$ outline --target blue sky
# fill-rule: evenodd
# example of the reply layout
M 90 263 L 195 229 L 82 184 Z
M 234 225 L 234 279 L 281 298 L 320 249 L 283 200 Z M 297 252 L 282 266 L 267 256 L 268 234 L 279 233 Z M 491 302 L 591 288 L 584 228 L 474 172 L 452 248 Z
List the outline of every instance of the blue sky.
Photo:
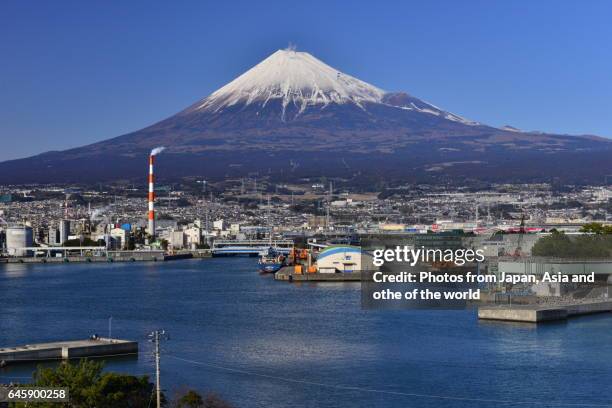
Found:
M 173 114 L 225 84 L 279 48 L 292 43 L 338 69 L 387 90 L 402 90 L 467 118 L 498 126 L 509 124 L 523 129 L 576 134 L 612 135 L 612 1 L 571 2 L 567 1 L 323 1 L 167 2 L 23 1 L 3 0 L 0 9 L 0 161 L 83 145 L 139 129 Z

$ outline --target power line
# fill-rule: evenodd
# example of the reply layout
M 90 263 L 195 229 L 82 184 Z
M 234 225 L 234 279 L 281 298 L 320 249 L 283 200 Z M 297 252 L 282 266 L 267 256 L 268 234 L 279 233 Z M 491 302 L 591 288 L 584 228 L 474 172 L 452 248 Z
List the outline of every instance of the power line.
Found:
M 252 372 L 240 369 L 225 367 L 213 364 L 167 355 L 167 357 L 177 360 L 197 365 L 205 366 L 231 372 L 252 376 L 300 384 L 317 386 L 336 389 L 354 391 L 391 395 L 444 400 L 489 403 L 513 405 L 529 405 L 548 406 L 571 407 L 612 407 L 612 402 L 600 404 L 594 403 L 568 403 L 549 401 L 518 401 L 495 399 L 476 398 L 453 396 L 394 391 L 374 389 L 355 386 L 348 386 L 325 383 L 291 378 Z

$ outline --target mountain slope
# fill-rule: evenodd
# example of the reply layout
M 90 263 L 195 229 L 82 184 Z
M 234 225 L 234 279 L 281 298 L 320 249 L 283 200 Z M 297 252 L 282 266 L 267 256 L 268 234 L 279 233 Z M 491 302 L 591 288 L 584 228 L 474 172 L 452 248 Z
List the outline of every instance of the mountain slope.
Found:
M 388 92 L 334 69 L 307 53 L 290 50 L 279 50 L 222 88 L 173 116 L 141 130 L 87 146 L 62 152 L 51 152 L 31 158 L 0 163 L 0 182 L 94 181 L 118 179 L 138 179 L 142 177 L 142 162 L 151 148 L 162 145 L 168 148 L 160 162 L 165 176 L 174 178 L 189 176 L 216 178 L 244 174 L 255 171 L 285 178 L 324 174 L 351 177 L 358 175 L 412 180 L 473 179 L 498 180 L 538 180 L 559 177 L 584 182 L 599 178 L 601 172 L 612 173 L 612 167 L 606 159 L 612 150 L 612 144 L 609 140 L 592 136 L 582 137 L 523 132 L 513 128 L 498 129 L 465 119 L 405 93 Z

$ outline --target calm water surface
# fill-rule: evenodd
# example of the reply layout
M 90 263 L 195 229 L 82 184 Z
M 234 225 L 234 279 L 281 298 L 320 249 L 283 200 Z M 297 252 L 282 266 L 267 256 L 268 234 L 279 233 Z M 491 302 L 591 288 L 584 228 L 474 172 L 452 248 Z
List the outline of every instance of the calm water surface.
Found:
M 162 384 L 168 394 L 186 386 L 202 391 L 213 390 L 240 407 L 482 407 L 501 406 L 500 401 L 513 401 L 502 406 L 548 406 L 553 403 L 583 406 L 612 406 L 612 315 L 577 318 L 564 323 L 537 326 L 478 322 L 474 311 L 361 311 L 359 283 L 293 284 L 274 282 L 271 276 L 258 275 L 254 258 L 235 258 L 132 264 L 0 265 L 0 347 L 46 341 L 85 338 L 93 333 L 107 336 L 109 316 L 113 316 L 113 336 L 141 341 L 141 356 L 107 361 L 107 369 L 137 374 L 152 374 L 153 366 L 146 334 L 155 328 L 164 328 L 171 336 L 163 345 Z M 33 370 L 32 365 L 0 369 L 0 382 L 27 381 Z

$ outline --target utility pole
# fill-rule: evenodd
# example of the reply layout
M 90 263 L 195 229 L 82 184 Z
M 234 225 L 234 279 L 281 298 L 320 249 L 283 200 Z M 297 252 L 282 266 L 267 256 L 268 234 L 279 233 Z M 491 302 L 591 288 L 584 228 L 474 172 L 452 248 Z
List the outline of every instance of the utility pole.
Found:
M 160 374 L 160 340 L 167 339 L 166 335 L 165 330 L 155 330 L 149 334 L 149 337 L 154 344 L 154 352 L 156 367 L 156 394 L 157 408 L 161 408 L 161 397 Z

